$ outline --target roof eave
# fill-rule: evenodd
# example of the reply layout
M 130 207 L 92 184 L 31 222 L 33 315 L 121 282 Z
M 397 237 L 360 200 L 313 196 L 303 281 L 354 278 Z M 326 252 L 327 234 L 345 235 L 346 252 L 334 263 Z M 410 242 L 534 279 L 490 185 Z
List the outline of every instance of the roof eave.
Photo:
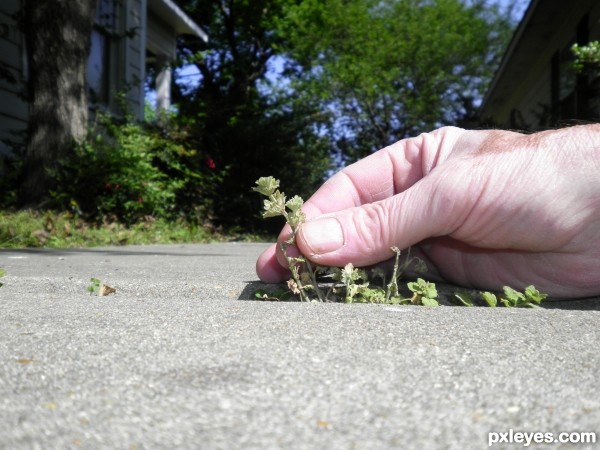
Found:
M 523 17 L 513 35 L 505 53 L 504 54 L 498 69 L 495 74 L 485 95 L 480 108 L 480 116 L 485 110 L 487 105 L 489 104 L 490 98 L 494 94 L 498 84 L 504 73 L 530 21 L 534 14 L 540 0 L 531 0 L 531 1 Z
M 171 25 L 178 34 L 188 34 L 197 36 L 205 42 L 208 42 L 208 34 L 197 24 L 180 8 L 171 0 L 148 0 L 148 8 Z

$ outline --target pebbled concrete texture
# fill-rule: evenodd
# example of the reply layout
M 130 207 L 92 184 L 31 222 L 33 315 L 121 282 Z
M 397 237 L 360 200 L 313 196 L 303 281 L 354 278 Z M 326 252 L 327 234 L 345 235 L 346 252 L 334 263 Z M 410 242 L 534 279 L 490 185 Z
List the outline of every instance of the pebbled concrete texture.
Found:
M 227 243 L 221 244 L 102 248 L 77 250 L 0 250 L 0 266 L 7 271 L 0 293 L 0 448 L 13 449 L 81 448 L 98 449 L 487 449 L 489 432 L 596 432 L 596 444 L 530 444 L 529 448 L 600 448 L 600 301 L 593 299 L 570 302 L 548 302 L 545 309 L 523 310 L 478 308 L 286 303 L 248 301 L 257 285 L 253 262 L 266 244 Z M 96 297 L 86 292 L 92 276 L 118 289 L 115 295 Z M 503 442 L 491 448 L 521 448 L 525 445 Z

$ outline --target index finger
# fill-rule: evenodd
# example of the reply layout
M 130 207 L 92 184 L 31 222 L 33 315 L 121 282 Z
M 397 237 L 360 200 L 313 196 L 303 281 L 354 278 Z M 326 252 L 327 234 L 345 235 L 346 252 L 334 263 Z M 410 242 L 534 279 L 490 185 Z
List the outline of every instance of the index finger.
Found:
M 447 157 L 456 141 L 465 130 L 452 127 L 445 127 L 429 133 L 424 133 L 417 137 L 402 140 L 380 150 L 357 162 L 344 168 L 324 183 L 310 198 L 303 207 L 307 220 L 326 214 L 382 200 L 404 191 L 428 174 L 436 165 Z

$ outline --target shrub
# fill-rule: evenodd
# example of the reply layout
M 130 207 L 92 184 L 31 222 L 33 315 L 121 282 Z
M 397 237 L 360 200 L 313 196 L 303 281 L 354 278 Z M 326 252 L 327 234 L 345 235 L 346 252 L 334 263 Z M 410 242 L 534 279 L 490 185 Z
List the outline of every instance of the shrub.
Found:
M 61 162 L 59 169 L 53 172 L 57 188 L 51 193 L 60 208 L 69 208 L 89 219 L 101 221 L 114 220 L 130 224 L 149 217 L 167 219 L 181 216 L 198 221 L 210 217 L 211 202 L 222 173 L 210 164 L 203 166 L 203 162 L 209 157 L 203 157 L 197 150 L 190 147 L 186 132 L 171 119 L 162 120 L 160 126 L 134 123 L 128 116 L 122 123 L 110 116 L 99 115 L 86 140 L 73 148 L 70 156 Z

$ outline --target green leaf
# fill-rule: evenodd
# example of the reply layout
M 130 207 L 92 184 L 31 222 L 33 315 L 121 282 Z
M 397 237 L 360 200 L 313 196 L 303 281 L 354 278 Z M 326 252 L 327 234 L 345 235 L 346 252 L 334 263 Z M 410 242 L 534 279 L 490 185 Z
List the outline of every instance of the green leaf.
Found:
M 263 289 L 259 289 L 254 292 L 254 297 L 258 299 L 267 299 L 269 298 L 269 294 Z
M 269 200 L 264 200 L 264 207 L 263 218 L 274 217 L 287 214 L 285 212 L 285 195 L 277 190 L 269 196 Z
M 259 300 L 270 301 L 281 301 L 285 300 L 286 295 L 288 298 L 291 292 L 281 288 L 279 288 L 271 292 L 264 289 L 257 289 L 254 293 L 254 298 Z
M 364 298 L 366 302 L 371 303 L 385 303 L 385 291 L 381 288 L 376 288 L 378 287 L 372 288 L 367 287 L 362 290 L 361 294 L 362 298 Z
M 424 297 L 431 299 L 435 299 L 437 296 L 437 290 L 434 283 L 427 282 L 419 277 L 416 282 L 410 282 L 406 284 L 409 290 L 418 295 Z
M 295 211 L 292 211 L 288 216 L 288 222 L 292 229 L 296 229 L 301 223 L 305 222 L 306 217 L 303 211 L 299 209 Z
M 351 282 L 357 281 L 362 279 L 366 279 L 366 275 L 363 271 L 358 269 L 354 267 L 352 263 L 348 263 L 341 271 L 341 282 L 347 285 L 353 283 Z
M 302 198 L 297 195 L 296 195 L 290 199 L 286 202 L 286 206 L 293 212 L 299 210 L 302 206 L 304 202 Z
M 455 297 L 465 306 L 470 307 L 474 306 L 474 302 L 472 297 L 469 294 L 465 293 L 455 293 Z
M 280 181 L 271 176 L 267 177 L 262 177 L 257 180 L 256 183 L 257 186 L 252 188 L 252 190 L 260 193 L 266 196 L 272 195 L 279 186 Z
M 421 302 L 423 306 L 432 307 L 439 306 L 439 302 L 432 298 L 422 297 L 421 300 Z
M 496 295 L 492 293 L 485 291 L 487 292 L 481 292 L 481 295 L 484 300 L 489 307 L 496 307 L 498 302 Z
M 504 296 L 501 300 L 504 305 L 508 307 L 517 307 L 525 303 L 525 295 L 513 289 L 508 286 L 503 286 Z
M 5 276 L 6 272 L 4 269 L 0 268 L 0 277 L 1 277 Z M 5 284 L 1 282 L 0 283 L 0 287 L 1 287 Z
M 89 287 L 88 288 L 88 292 L 90 292 L 90 295 L 96 293 L 98 293 L 100 286 L 101 282 L 99 279 L 95 278 L 91 278 L 90 281 L 91 283 Z
M 526 287 L 524 293 L 526 301 L 529 302 L 536 304 L 534 305 L 539 305 L 543 300 L 547 298 L 547 294 L 540 293 L 533 285 L 529 285 L 531 286 Z

